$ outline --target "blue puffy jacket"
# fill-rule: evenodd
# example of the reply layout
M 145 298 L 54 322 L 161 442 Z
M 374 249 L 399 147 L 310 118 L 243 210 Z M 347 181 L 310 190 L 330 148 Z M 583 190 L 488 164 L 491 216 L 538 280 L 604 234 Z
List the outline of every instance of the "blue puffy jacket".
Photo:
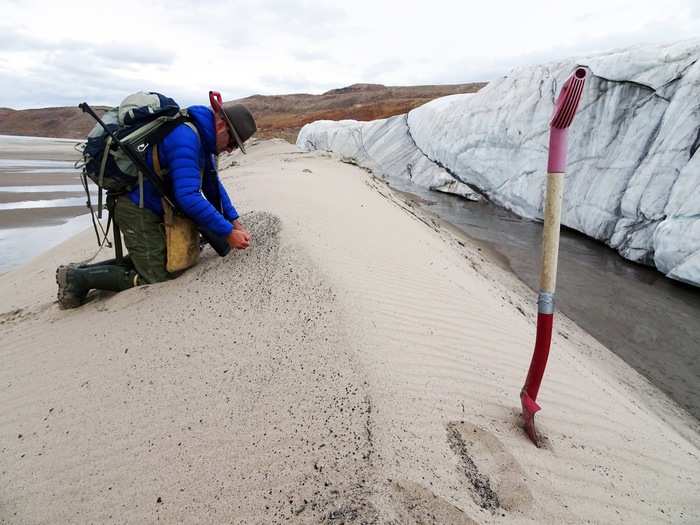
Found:
M 188 125 L 180 124 L 164 138 L 158 147 L 158 154 L 161 167 L 167 169 L 174 199 L 181 210 L 199 226 L 208 228 L 216 234 L 225 237 L 229 235 L 232 229 L 232 222 L 239 216 L 218 176 L 216 168 L 216 145 L 214 117 L 210 108 L 203 106 L 190 106 L 187 111 L 194 121 L 197 133 Z M 144 206 L 159 216 L 163 216 L 163 211 L 160 194 L 148 180 L 144 180 Z M 135 188 L 129 195 L 132 201 L 138 205 L 139 201 L 139 189 Z M 148 149 L 146 157 L 152 168 L 152 152 Z

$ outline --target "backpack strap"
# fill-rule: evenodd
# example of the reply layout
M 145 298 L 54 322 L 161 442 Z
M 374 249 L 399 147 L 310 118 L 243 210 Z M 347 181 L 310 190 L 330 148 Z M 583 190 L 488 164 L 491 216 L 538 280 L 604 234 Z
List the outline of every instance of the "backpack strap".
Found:
M 199 133 L 195 125 L 187 115 L 182 115 L 158 129 L 154 134 L 149 136 L 149 140 L 152 144 L 151 149 L 153 172 L 164 182 L 167 173 L 161 165 L 159 155 L 159 143 L 178 125 L 183 123 L 192 129 L 199 139 Z M 143 207 L 143 189 L 142 174 L 139 170 L 140 202 L 140 207 Z M 204 172 L 204 165 L 200 171 L 200 190 L 201 190 Z M 165 132 L 161 134 L 162 128 L 168 128 Z
M 181 112 L 177 117 L 168 120 L 157 127 L 154 131 L 149 133 L 143 138 L 141 142 L 146 142 L 151 145 L 159 144 L 163 139 L 179 125 L 184 123 L 193 126 L 191 117 L 185 112 Z
M 162 168 L 159 157 L 158 150 L 158 146 L 160 141 L 167 136 L 167 132 L 158 142 L 154 142 L 151 149 L 152 153 L 152 162 L 154 170 L 158 177 L 164 180 L 165 173 Z M 199 133 L 194 123 L 189 119 L 188 119 L 183 122 L 182 120 L 178 123 L 183 123 L 192 129 L 199 139 Z M 200 187 L 203 174 L 204 167 L 200 172 Z M 169 128 L 168 133 L 173 129 L 175 128 Z
M 191 120 L 184 123 L 192 129 L 200 141 L 201 145 L 201 138 L 198 130 L 195 124 Z M 200 191 L 202 188 L 203 182 L 206 165 L 206 158 L 205 161 L 200 170 Z M 202 143 L 202 148 L 204 147 Z
M 153 170 L 156 174 L 157 177 L 165 183 L 165 174 L 161 165 L 160 164 L 160 155 L 158 155 L 158 144 L 154 144 L 151 150 L 151 160 L 153 163 Z M 166 199 L 160 199 L 163 204 L 163 212 L 165 213 L 166 209 L 169 205 Z M 172 211 L 175 212 L 175 210 Z
M 157 162 L 158 167 L 155 171 L 160 178 L 163 179 L 162 169 L 161 169 L 156 146 L 172 131 L 181 124 L 191 125 L 191 117 L 187 114 L 186 110 L 182 110 L 176 118 L 170 118 L 155 127 L 155 129 L 141 136 L 137 143 L 136 150 L 142 152 L 146 150 L 149 145 L 155 153 L 152 158 L 154 167 L 155 168 Z M 139 204 L 139 208 L 144 208 L 143 172 L 138 169 Z M 128 138 L 123 139 L 128 141 Z
M 157 174 L 159 178 L 163 179 L 163 176 L 159 158 L 158 151 L 158 144 L 154 144 L 152 148 L 152 162 L 154 169 L 155 173 Z
M 105 146 L 100 165 L 97 184 L 98 184 L 98 219 L 102 219 L 103 198 L 103 194 L 104 174 L 107 160 L 109 156 L 109 152 L 112 144 L 112 137 L 108 136 L 106 141 Z

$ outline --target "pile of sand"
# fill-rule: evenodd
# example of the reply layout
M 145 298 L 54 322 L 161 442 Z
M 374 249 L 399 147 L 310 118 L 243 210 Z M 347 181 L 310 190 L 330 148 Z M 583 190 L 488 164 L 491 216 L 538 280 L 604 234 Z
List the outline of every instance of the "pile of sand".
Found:
M 697 427 L 645 381 L 567 319 L 558 322 L 550 363 L 540 395 L 539 429 L 547 436 L 546 447 L 535 449 L 518 426 L 518 396 L 534 343 L 533 294 L 492 263 L 473 245 L 433 219 L 420 214 L 361 169 L 343 164 L 322 153 L 301 153 L 286 143 L 272 141 L 255 144 L 222 175 L 255 238 L 253 248 L 220 259 L 209 249 L 198 266 L 172 282 L 137 288 L 117 295 L 101 294 L 76 311 L 61 311 L 55 306 L 54 266 L 89 256 L 95 248 L 89 231 L 0 278 L 0 389 L 0 522 L 174 522 L 445 523 L 698 522 L 700 518 L 700 468 Z

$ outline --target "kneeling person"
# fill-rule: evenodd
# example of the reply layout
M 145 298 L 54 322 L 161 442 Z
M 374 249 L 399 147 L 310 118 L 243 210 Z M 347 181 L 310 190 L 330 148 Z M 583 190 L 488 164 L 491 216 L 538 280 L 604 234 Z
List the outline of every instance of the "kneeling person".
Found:
M 243 143 L 256 132 L 255 120 L 243 105 L 233 105 L 216 111 L 204 106 L 192 106 L 187 109 L 192 122 L 179 124 L 155 148 L 149 148 L 145 154 L 149 165 L 167 174 L 166 181 L 179 208 L 196 224 L 227 240 L 232 249 L 246 249 L 250 244 L 251 236 L 239 219 L 239 215 L 219 179 L 216 166 L 216 155 L 238 148 L 244 151 Z M 114 260 L 83 266 L 71 265 L 57 268 L 58 302 L 64 309 L 80 306 L 91 289 L 120 291 L 142 284 L 151 284 L 174 278 L 166 269 L 167 255 L 163 219 L 164 212 L 160 194 L 150 181 L 143 180 L 143 197 L 138 188 L 115 198 L 115 219 L 123 234 L 128 254 L 119 264 Z M 142 197 L 143 207 L 138 206 Z

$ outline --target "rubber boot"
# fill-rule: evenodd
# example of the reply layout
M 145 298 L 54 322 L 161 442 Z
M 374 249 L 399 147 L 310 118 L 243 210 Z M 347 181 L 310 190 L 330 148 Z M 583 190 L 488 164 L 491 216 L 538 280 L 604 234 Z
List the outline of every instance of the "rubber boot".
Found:
M 138 285 L 139 275 L 134 271 L 119 265 L 102 265 L 81 268 L 70 265 L 59 267 L 56 272 L 56 279 L 58 286 L 58 302 L 62 308 L 74 308 L 80 306 L 91 289 L 115 291 L 122 291 Z

